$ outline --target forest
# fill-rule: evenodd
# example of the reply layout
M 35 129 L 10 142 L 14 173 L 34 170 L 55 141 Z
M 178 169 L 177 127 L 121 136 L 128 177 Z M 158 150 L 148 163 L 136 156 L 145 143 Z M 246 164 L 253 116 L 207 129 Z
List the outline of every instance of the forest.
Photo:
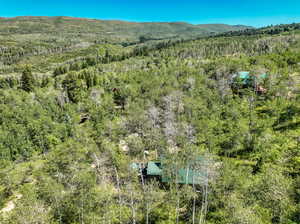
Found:
M 98 40 L 96 36 L 86 36 L 83 32 L 67 43 L 68 32 L 51 39 L 42 26 L 39 35 L 15 26 L 23 18 L 18 18 L 14 23 L 6 25 L 8 32 L 0 32 L 0 223 L 13 224 L 171 224 L 300 224 L 300 24 L 274 26 L 258 29 L 224 30 L 230 32 L 184 37 L 166 35 L 154 38 L 137 32 L 134 37 Z M 150 161 L 163 161 L 167 182 L 158 177 L 150 178 L 132 167 L 132 163 L 145 164 Z M 201 176 L 200 181 L 185 184 L 178 181 L 178 168 L 190 169 Z M 66 23 L 61 17 L 52 22 L 61 27 Z M 36 18 L 32 18 L 32 24 L 37 27 Z

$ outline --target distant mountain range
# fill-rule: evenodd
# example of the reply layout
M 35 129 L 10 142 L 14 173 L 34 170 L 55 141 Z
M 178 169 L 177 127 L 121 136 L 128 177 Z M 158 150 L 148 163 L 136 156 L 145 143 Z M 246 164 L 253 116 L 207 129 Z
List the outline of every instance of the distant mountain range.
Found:
M 227 32 L 242 31 L 250 28 L 245 26 L 233 26 L 222 24 L 216 24 L 194 25 L 182 22 L 167 22 L 153 23 L 155 22 L 142 23 L 112 20 L 101 20 L 80 18 L 64 17 L 21 16 L 23 17 L 5 18 L 0 18 L 0 74 L 7 73 L 18 70 L 19 65 L 30 63 L 35 65 L 35 69 L 39 69 L 39 71 L 46 71 L 51 70 L 48 65 L 56 67 L 55 63 L 60 63 L 66 60 L 74 60 L 78 57 L 90 55 L 95 55 L 101 47 L 107 47 L 110 49 L 115 49 L 119 52 L 121 48 L 128 47 L 123 51 L 131 51 L 133 47 L 146 45 L 150 46 L 159 42 L 182 39 L 194 39 L 211 35 L 221 34 Z M 46 55 L 50 63 L 44 63 Z M 11 66 L 8 71 L 6 65 L 15 65 Z M 52 59 L 49 59 L 48 55 L 52 55 Z M 43 64 L 47 65 L 44 70 Z
M 99 40 L 110 42 L 129 42 L 141 40 L 144 41 L 150 39 L 186 38 L 189 38 L 214 34 L 232 31 L 238 31 L 248 29 L 253 27 L 238 25 L 233 26 L 224 24 L 207 24 L 195 25 L 183 22 L 150 22 L 142 23 L 122 21 L 112 20 L 102 20 L 79 18 L 65 17 L 21 16 L 22 17 L 6 18 L 1 18 L 0 23 L 0 34 L 5 36 L 13 34 L 39 34 L 75 38 L 80 38 L 86 41 Z

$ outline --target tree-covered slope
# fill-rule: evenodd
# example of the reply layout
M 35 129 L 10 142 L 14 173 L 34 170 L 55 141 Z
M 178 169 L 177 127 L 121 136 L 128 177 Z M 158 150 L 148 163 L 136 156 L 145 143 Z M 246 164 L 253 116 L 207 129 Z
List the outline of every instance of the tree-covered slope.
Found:
M 46 72 L 38 71 L 39 65 L 32 56 L 27 61 L 28 65 L 20 66 L 15 73 L 1 76 L 0 85 L 0 222 L 5 224 L 34 223 L 155 223 L 162 224 L 185 223 L 230 224 L 234 223 L 273 224 L 297 224 L 300 220 L 300 76 L 300 34 L 296 29 L 275 34 L 239 35 L 203 38 L 191 41 L 154 41 L 152 45 L 144 44 L 136 48 L 105 44 L 100 44 L 90 52 L 83 52 L 67 57 L 65 52 L 57 53 L 56 57 L 60 57 L 60 63 L 52 67 L 53 55 L 45 55 Z M 131 169 L 130 163 L 163 160 L 167 174 L 172 177 L 169 182 L 162 184 L 160 178 L 148 179 Z M 253 76 L 268 75 L 259 85 L 267 91 L 260 92 L 255 88 L 233 82 L 232 76 L 242 71 L 249 71 Z M 177 168 L 189 167 L 203 176 L 199 185 L 176 184 Z M 190 167 L 195 158 L 201 158 L 200 162 Z M 6 65 L 9 70 L 15 64 Z
M 85 19 L 81 18 L 63 17 L 17 17 L 13 18 L 3 18 L 0 22 L 0 31 L 2 35 L 21 34 L 51 34 L 68 35 L 75 34 L 80 37 L 87 40 L 100 39 L 104 39 L 108 41 L 124 40 L 129 41 L 136 41 L 141 35 L 148 35 L 152 38 L 169 38 L 175 36 L 186 37 L 206 35 L 212 32 L 221 32 L 242 30 L 248 28 L 247 26 L 233 26 L 222 24 L 194 25 L 182 22 L 144 23 L 108 20 Z
M 241 26 L 232 26 L 219 24 L 205 25 L 193 25 L 186 23 L 140 23 L 120 21 L 110 21 L 65 17 L 16 17 L 14 18 L 2 18 L 0 21 L 0 73 L 12 73 L 19 71 L 19 67 L 27 63 L 31 63 L 37 71 L 46 72 L 52 68 L 56 63 L 60 63 L 68 59 L 71 59 L 92 53 L 95 54 L 101 44 L 115 44 L 124 46 L 134 46 L 150 42 L 173 39 L 189 39 L 223 32 L 239 30 L 248 28 Z

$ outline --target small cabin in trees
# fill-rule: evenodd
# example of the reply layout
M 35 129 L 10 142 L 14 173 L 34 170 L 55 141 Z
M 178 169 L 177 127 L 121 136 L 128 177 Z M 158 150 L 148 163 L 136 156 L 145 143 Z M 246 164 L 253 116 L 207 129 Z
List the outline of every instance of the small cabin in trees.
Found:
M 261 75 L 256 76 L 247 71 L 242 71 L 232 75 L 230 82 L 231 87 L 234 93 L 236 93 L 240 90 L 238 89 L 250 88 L 257 92 L 258 93 L 262 94 L 267 92 L 267 88 L 266 90 L 263 86 L 264 81 L 267 79 L 268 75 L 265 73 L 259 74 Z
M 129 166 L 134 170 L 137 171 L 139 175 L 143 175 L 144 180 L 151 179 L 155 179 L 163 183 L 176 183 L 181 184 L 198 185 L 203 182 L 205 176 L 199 165 L 201 163 L 201 159 L 197 159 L 189 162 L 189 164 L 184 167 L 174 165 L 168 165 L 161 161 L 151 161 L 144 163 L 133 163 Z

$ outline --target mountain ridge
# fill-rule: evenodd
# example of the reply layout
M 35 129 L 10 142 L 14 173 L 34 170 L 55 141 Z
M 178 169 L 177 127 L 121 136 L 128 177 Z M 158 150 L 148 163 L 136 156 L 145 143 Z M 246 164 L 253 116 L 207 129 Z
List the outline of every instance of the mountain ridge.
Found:
M 159 22 L 152 21 L 142 22 L 126 20 L 114 19 L 106 19 L 88 18 L 82 17 L 64 16 L 16 16 L 12 17 L 0 17 L 0 19 L 12 20 L 17 19 L 22 19 L 37 18 L 41 18 L 58 19 L 58 18 L 70 20 L 75 20 L 101 22 L 117 22 L 129 24 L 186 24 L 194 26 L 211 25 L 224 25 L 234 27 L 243 27 L 254 28 L 254 27 L 246 25 L 240 24 L 231 25 L 223 23 L 205 23 L 195 24 L 184 21 L 158 21 Z
M 207 35 L 211 33 L 219 33 L 231 31 L 237 31 L 252 28 L 252 27 L 238 25 L 216 24 L 192 24 L 185 22 L 178 21 L 172 22 L 137 22 L 117 20 L 106 20 L 83 18 L 76 17 L 58 16 L 51 17 L 47 16 L 17 16 L 19 17 L 3 18 L 1 19 L 0 28 L 0 33 L 4 34 L 9 33 L 35 33 L 56 32 L 58 27 L 62 27 L 69 32 L 78 32 L 78 31 L 87 33 L 104 32 L 117 32 L 122 35 L 136 40 L 142 35 L 150 34 L 156 37 L 167 37 L 177 35 L 182 38 Z

